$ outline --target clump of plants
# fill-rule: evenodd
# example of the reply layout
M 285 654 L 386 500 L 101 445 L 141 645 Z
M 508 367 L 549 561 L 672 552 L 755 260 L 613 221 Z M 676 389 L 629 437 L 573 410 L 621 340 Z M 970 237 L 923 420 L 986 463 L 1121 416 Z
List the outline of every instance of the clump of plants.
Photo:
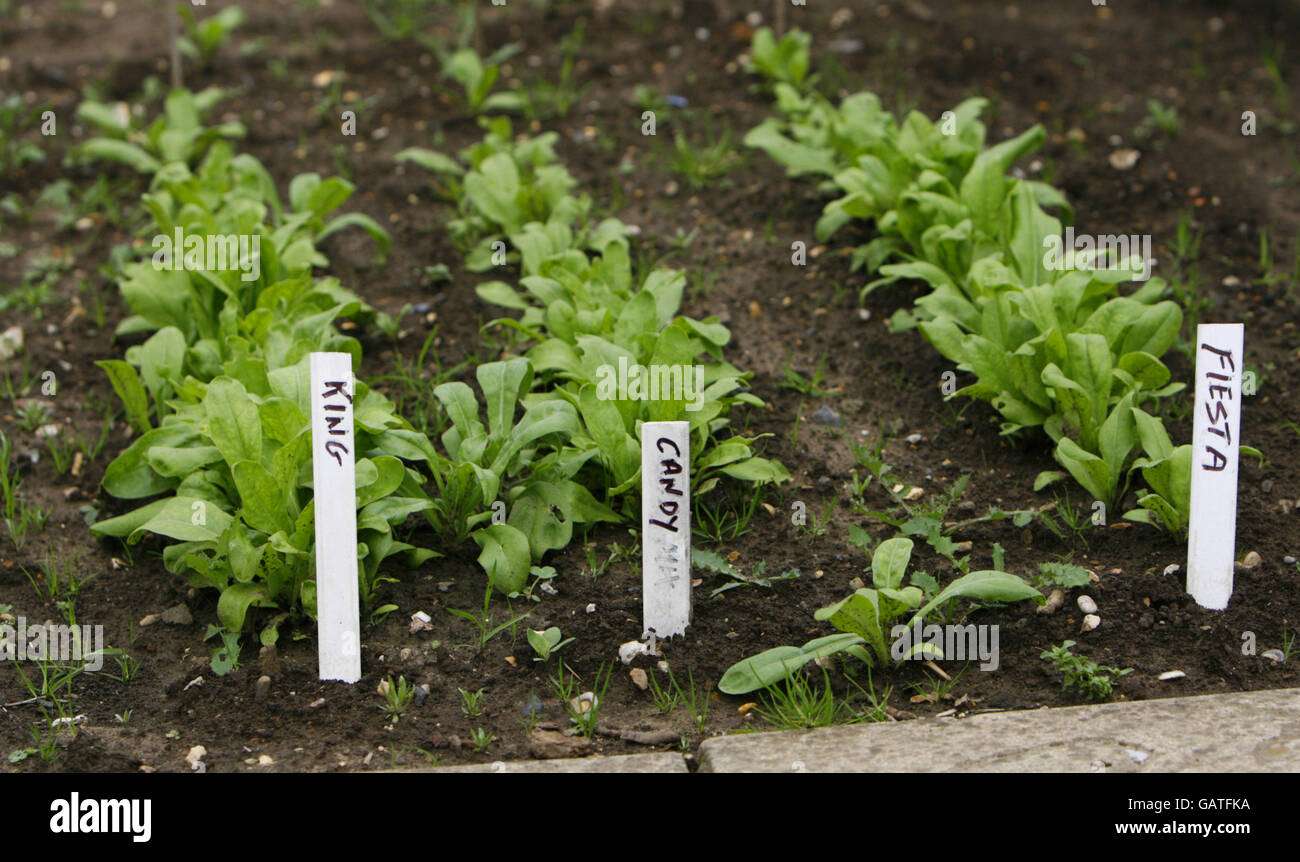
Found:
M 1084 656 L 1074 654 L 1072 650 L 1077 643 L 1072 640 L 1066 640 L 1061 644 L 1042 652 L 1040 657 L 1053 663 L 1054 667 L 1063 674 L 1062 689 L 1073 689 L 1086 698 L 1092 700 L 1103 700 L 1110 697 L 1116 680 L 1132 672 L 1132 668 L 1121 669 L 1097 664 Z
M 963 575 L 939 591 L 933 578 L 923 573 L 913 574 L 909 585 L 904 585 L 913 548 L 912 540 L 898 537 L 881 542 L 873 554 L 871 568 L 872 587 L 863 587 L 841 601 L 815 612 L 816 621 L 828 622 L 842 633 L 812 639 L 801 647 L 783 646 L 770 649 L 729 667 L 718 686 L 726 694 L 741 694 L 769 687 L 801 669 L 808 662 L 844 653 L 873 668 L 920 656 L 943 659 L 942 652 L 928 642 L 915 643 L 900 655 L 893 647 L 899 628 L 905 630 L 962 597 L 987 602 L 1015 602 L 1030 598 L 1042 604 L 1043 595 L 1015 574 L 997 570 L 982 570 Z

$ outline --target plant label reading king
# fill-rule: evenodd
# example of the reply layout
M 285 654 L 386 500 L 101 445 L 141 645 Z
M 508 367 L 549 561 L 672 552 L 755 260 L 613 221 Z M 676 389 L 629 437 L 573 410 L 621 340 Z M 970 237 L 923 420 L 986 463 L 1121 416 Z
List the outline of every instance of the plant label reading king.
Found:
M 1235 539 L 1244 331 L 1243 324 L 1202 324 L 1196 332 L 1197 349 L 1190 488 L 1190 516 L 1188 540 L 1187 590 L 1202 607 L 1218 610 L 1226 609 L 1232 593 Z
M 355 445 L 353 422 L 353 379 L 350 353 L 311 353 L 310 362 L 311 408 L 316 549 L 317 611 L 320 679 L 353 683 L 361 679 L 356 508 Z
M 666 638 L 685 633 L 691 614 L 691 551 L 689 423 L 683 420 L 642 423 L 642 517 L 644 637 Z

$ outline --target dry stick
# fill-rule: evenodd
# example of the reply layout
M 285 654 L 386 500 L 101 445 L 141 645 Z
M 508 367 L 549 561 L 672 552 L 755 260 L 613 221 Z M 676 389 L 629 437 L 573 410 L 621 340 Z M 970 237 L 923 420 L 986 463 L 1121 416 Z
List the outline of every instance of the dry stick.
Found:
M 170 7 L 169 21 L 171 40 L 171 85 L 174 90 L 182 87 L 182 77 L 181 58 L 179 46 L 179 18 L 175 2 L 171 0 L 164 0 Z
M 950 682 L 952 681 L 952 677 L 930 659 L 924 662 L 925 666 L 933 671 L 946 681 Z

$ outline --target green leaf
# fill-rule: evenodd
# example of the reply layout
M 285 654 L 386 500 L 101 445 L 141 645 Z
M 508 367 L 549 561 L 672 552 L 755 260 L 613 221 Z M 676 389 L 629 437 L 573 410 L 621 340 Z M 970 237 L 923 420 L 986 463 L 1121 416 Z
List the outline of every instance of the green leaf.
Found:
M 993 570 L 981 570 L 966 575 L 952 582 L 913 616 L 908 625 L 925 618 L 929 612 L 959 597 L 995 602 L 1015 602 L 1032 598 L 1041 605 L 1045 600 L 1041 593 L 1021 578 L 1008 572 Z
M 872 580 L 877 589 L 897 589 L 902 585 L 914 546 L 911 539 L 895 537 L 884 541 L 876 548 L 872 560 Z
M 731 695 L 745 694 L 777 684 L 802 668 L 807 662 L 838 653 L 863 642 L 861 638 L 853 634 L 835 634 L 809 641 L 801 647 L 787 646 L 773 648 L 737 663 L 725 672 L 717 687 L 724 693 Z
M 262 426 L 257 406 L 251 401 L 243 384 L 228 377 L 220 377 L 209 383 L 204 402 L 209 436 L 228 464 L 233 465 L 240 461 L 262 461 Z
M 522 531 L 508 524 L 493 524 L 475 531 L 470 536 L 482 549 L 477 561 L 488 575 L 490 584 L 499 592 L 506 595 L 520 591 L 525 586 L 531 563 L 528 538 Z
M 138 432 L 143 433 L 150 430 L 148 396 L 137 372 L 128 362 L 121 360 L 101 360 L 94 363 L 106 372 L 115 391 L 123 402 L 128 423 Z

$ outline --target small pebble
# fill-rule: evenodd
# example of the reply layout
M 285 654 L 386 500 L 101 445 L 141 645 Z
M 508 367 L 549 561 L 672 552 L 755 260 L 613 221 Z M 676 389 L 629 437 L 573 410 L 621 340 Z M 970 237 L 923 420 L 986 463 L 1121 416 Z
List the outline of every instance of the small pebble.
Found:
M 1286 565 L 1295 565 L 1297 562 L 1297 558 L 1293 556 L 1288 555 L 1283 558 L 1283 563 Z
M 905 442 L 909 444 L 914 445 L 921 443 L 924 439 L 922 434 L 918 433 L 910 434 L 905 438 Z
M 595 603 L 589 603 L 585 608 L 585 612 L 588 614 L 593 614 L 597 611 L 597 607 Z
M 1163 574 L 1166 576 L 1177 574 L 1182 567 L 1178 564 L 1171 564 L 1163 569 Z
M 413 706 L 417 708 L 423 706 L 430 694 L 430 686 L 427 684 L 422 684 L 415 687 L 413 695 Z
M 1269 649 L 1260 654 L 1265 658 L 1267 658 L 1276 663 L 1282 663 L 1286 661 L 1286 655 L 1280 649 Z
M 1080 610 L 1086 614 L 1096 614 L 1098 610 L 1097 603 L 1089 596 L 1085 595 L 1081 595 L 1077 598 L 1076 602 Z
M 1130 170 L 1136 165 L 1142 155 L 1138 150 L 1130 148 L 1125 148 L 1113 151 L 1108 158 L 1110 164 L 1115 170 L 1124 171 Z
M 1170 671 L 1164 672 L 1157 677 L 1161 681 L 1169 681 L 1186 677 L 1185 671 L 1177 670 Z
M 1258 567 L 1262 562 L 1262 557 L 1257 551 L 1249 551 L 1240 563 L 1235 564 L 1235 568 L 1239 570 L 1252 570 Z
M 639 689 L 643 691 L 648 690 L 648 677 L 645 670 L 638 668 L 632 668 L 629 672 L 629 676 L 634 685 Z
M 838 427 L 842 425 L 842 419 L 839 414 L 828 405 L 824 405 L 817 410 L 809 417 L 810 421 L 816 424 Z
M 1086 632 L 1094 630 L 1101 624 L 1101 620 L 1099 616 L 1095 614 L 1087 614 L 1083 619 L 1081 627 L 1081 632 Z
M 256 703 L 262 703 L 266 701 L 269 696 L 272 680 L 271 676 L 265 675 L 261 675 L 258 679 L 255 685 L 254 697 Z

